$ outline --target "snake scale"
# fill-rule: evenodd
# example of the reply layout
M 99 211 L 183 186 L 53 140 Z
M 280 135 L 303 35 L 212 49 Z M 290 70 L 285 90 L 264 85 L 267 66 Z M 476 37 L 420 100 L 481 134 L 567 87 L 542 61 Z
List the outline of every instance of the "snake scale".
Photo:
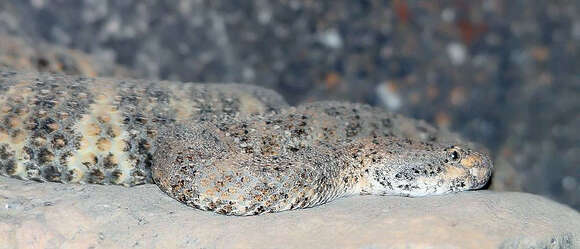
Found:
M 316 206 L 344 196 L 363 194 L 418 196 L 441 194 L 481 188 L 489 180 L 493 165 L 485 151 L 450 132 L 436 128 L 423 121 L 409 118 L 367 105 L 341 102 L 316 102 L 290 107 L 278 93 L 260 87 L 240 84 L 200 84 L 127 79 L 94 78 L 53 74 L 16 72 L 0 70 L 0 175 L 42 182 L 110 184 L 129 186 L 152 183 L 173 198 L 189 206 L 228 215 L 254 215 Z

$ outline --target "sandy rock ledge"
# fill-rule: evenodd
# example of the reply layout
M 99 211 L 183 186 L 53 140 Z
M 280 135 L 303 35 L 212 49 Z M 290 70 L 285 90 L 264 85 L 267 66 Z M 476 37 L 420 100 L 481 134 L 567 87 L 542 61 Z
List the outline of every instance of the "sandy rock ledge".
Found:
M 0 248 L 223 248 L 580 248 L 580 214 L 572 209 L 539 196 L 521 193 L 506 193 L 481 191 L 423 198 L 411 198 L 380 196 L 359 196 L 341 199 L 316 208 L 250 217 L 228 217 L 189 208 L 166 196 L 154 185 L 147 185 L 130 188 L 115 186 L 87 185 L 70 185 L 51 183 L 35 183 L 0 177 Z

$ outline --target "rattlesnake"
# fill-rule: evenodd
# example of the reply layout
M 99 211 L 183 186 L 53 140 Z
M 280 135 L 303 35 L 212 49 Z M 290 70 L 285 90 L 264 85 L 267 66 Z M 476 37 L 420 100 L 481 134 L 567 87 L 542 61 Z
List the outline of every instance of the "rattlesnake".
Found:
M 242 84 L 197 84 L 140 80 L 128 80 L 0 71 L 0 175 L 29 180 L 74 183 L 116 184 L 130 186 L 154 182 L 171 197 L 190 206 L 229 215 L 251 215 L 316 206 L 343 196 L 358 194 L 421 196 L 481 188 L 488 181 L 493 166 L 488 156 L 478 146 L 464 141 L 455 134 L 420 121 L 361 104 L 338 102 L 318 102 L 289 107 L 280 95 L 270 90 Z

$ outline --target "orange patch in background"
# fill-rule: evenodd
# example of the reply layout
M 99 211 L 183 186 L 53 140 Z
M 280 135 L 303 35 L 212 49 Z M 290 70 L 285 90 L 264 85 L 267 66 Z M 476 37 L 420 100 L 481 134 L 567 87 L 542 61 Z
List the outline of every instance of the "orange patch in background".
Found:
M 441 111 L 437 113 L 435 117 L 435 121 L 438 126 L 444 128 L 449 128 L 451 124 L 451 118 L 448 113 L 444 112 L 445 111 Z
M 435 85 L 431 84 L 427 86 L 427 95 L 430 100 L 434 100 L 439 94 L 439 90 Z
M 406 2 L 404 1 L 399 0 L 395 0 L 394 2 L 394 6 L 395 12 L 399 20 L 403 23 L 407 23 L 411 17 L 411 12 L 410 14 L 409 8 Z
M 483 36 L 484 33 L 488 31 L 487 25 L 483 24 L 475 23 L 468 19 L 462 19 L 457 22 L 457 26 L 460 32 L 462 40 L 468 45 Z
M 450 101 L 452 105 L 458 106 L 463 105 L 466 101 L 467 100 L 466 91 L 464 87 L 459 86 L 452 89 L 450 96 Z
M 336 88 L 339 85 L 341 81 L 341 77 L 337 73 L 333 72 L 326 74 L 325 79 L 325 85 L 327 89 L 332 89 Z

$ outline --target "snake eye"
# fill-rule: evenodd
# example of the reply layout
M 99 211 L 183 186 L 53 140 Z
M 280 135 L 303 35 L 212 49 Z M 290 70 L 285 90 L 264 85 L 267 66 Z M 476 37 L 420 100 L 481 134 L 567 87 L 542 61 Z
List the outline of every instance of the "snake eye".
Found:
M 456 162 L 461 160 L 461 154 L 457 149 L 453 148 L 451 149 L 450 149 L 448 153 L 450 161 L 452 161 Z

